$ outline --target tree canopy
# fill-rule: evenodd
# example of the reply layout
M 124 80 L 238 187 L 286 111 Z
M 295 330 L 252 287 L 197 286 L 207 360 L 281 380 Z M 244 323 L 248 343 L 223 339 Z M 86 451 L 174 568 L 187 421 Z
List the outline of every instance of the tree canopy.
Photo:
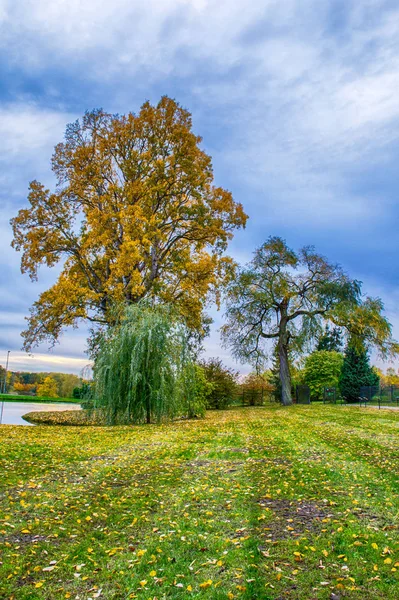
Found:
M 310 354 L 305 361 L 303 376 L 303 382 L 309 386 L 312 398 L 319 399 L 323 397 L 324 388 L 338 387 L 339 380 L 344 358 L 342 354 L 334 350 L 319 350 Z
M 58 389 L 57 388 L 57 383 L 52 377 L 48 376 L 37 386 L 37 396 L 40 397 L 57 398 L 59 397 L 57 393 Z
M 255 251 L 252 261 L 246 267 L 240 269 L 235 279 L 229 283 L 226 294 L 226 311 L 227 321 L 222 330 L 224 343 L 231 348 L 237 358 L 258 365 L 268 359 L 270 342 L 274 343 L 273 351 L 277 352 L 282 401 L 285 405 L 291 403 L 291 378 L 289 364 L 290 353 L 301 352 L 310 347 L 321 334 L 323 324 L 330 323 L 343 328 L 350 333 L 354 346 L 375 345 L 384 356 L 397 351 L 397 344 L 392 340 L 390 324 L 382 314 L 383 305 L 380 299 L 362 298 L 360 282 L 350 279 L 339 266 L 331 263 L 308 245 L 296 252 L 289 248 L 284 240 L 278 237 L 272 237 Z
M 100 110 L 88 111 L 81 120 L 67 126 L 64 142 L 57 145 L 52 160 L 52 169 L 56 178 L 55 190 L 51 191 L 37 181 L 30 182 L 29 207 L 21 210 L 11 221 L 14 233 L 13 247 L 22 253 L 21 270 L 36 281 L 40 264 L 52 267 L 62 262 L 62 270 L 55 284 L 41 294 L 32 307 L 27 330 L 23 333 L 25 350 L 44 341 L 56 342 L 65 326 L 76 326 L 81 319 L 92 322 L 94 327 L 109 324 L 112 312 L 111 307 L 115 302 L 135 303 L 144 298 L 152 297 L 175 305 L 190 325 L 200 331 L 203 324 L 203 310 L 210 292 L 218 293 L 218 286 L 232 261 L 223 254 L 234 230 L 245 225 L 246 217 L 241 204 L 235 202 L 230 192 L 214 185 L 211 159 L 200 147 L 201 138 L 192 131 L 191 114 L 172 99 L 164 96 L 155 107 L 146 101 L 138 114 L 112 115 Z

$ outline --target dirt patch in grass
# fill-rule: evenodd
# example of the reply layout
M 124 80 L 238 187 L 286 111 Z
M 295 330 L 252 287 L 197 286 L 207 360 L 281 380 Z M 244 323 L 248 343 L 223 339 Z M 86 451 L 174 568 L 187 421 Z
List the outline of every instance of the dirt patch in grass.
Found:
M 202 460 L 197 460 L 191 461 L 185 464 L 192 469 L 190 471 L 191 474 L 195 472 L 195 469 L 202 468 L 220 467 L 225 467 L 225 472 L 231 472 L 232 470 L 236 471 L 238 467 L 245 464 L 245 461 L 233 460 L 235 461 L 219 460 L 220 459 L 214 460 Z
M 7 543 L 14 545 L 16 544 L 21 545 L 26 545 L 33 544 L 45 541 L 50 541 L 47 537 L 42 535 L 26 534 L 22 534 L 10 533 L 12 534 L 0 536 L 0 544 Z M 51 540 L 52 543 L 55 540 Z
M 307 533 L 314 533 L 320 531 L 322 520 L 333 515 L 327 514 L 323 509 L 316 504 L 311 502 L 298 502 L 285 499 L 261 499 L 259 503 L 261 507 L 268 509 L 273 512 L 272 519 L 268 521 L 265 525 L 264 535 L 273 541 L 277 541 L 291 537 L 297 537 Z

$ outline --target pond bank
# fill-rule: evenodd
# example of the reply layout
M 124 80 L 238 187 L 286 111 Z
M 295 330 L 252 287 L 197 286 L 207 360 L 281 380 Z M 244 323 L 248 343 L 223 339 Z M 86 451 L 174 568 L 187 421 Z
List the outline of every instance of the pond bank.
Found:
M 79 404 L 56 403 L 36 402 L 4 402 L 2 420 L 2 425 L 31 425 L 35 423 L 24 420 L 25 415 L 33 411 L 37 414 L 44 414 L 50 410 L 52 414 L 57 412 L 66 411 L 69 413 L 73 411 L 80 411 L 81 409 Z M 1 410 L 2 399 L 0 400 L 0 412 Z

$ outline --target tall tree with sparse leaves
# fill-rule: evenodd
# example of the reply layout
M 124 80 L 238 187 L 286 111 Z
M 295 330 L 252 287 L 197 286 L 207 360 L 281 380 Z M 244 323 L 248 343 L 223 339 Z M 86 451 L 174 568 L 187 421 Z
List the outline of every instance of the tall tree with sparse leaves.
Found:
M 301 352 L 310 347 L 319 336 L 325 323 L 331 323 L 350 332 L 354 343 L 363 344 L 365 340 L 371 345 L 377 346 L 383 355 L 393 354 L 399 349 L 391 336 L 391 326 L 382 314 L 383 306 L 379 299 L 362 298 L 360 282 L 351 280 L 339 266 L 331 263 L 309 246 L 294 253 L 281 238 L 273 237 L 255 251 L 254 257 L 247 267 L 240 270 L 234 280 L 230 282 L 226 294 L 226 310 L 227 322 L 222 329 L 224 344 L 231 348 L 236 358 L 259 366 L 270 354 L 270 342 L 277 354 L 282 403 L 288 405 L 292 403 L 291 390 L 291 377 L 289 363 L 290 353 Z
M 214 185 L 211 159 L 200 147 L 201 138 L 192 131 L 191 114 L 165 95 L 155 107 L 146 101 L 138 114 L 112 115 L 100 110 L 88 111 L 82 120 L 68 125 L 64 141 L 56 146 L 51 165 L 57 182 L 53 192 L 37 181 L 30 182 L 29 207 L 21 210 L 11 221 L 14 233 L 13 247 L 22 253 L 21 270 L 36 281 L 40 264 L 52 267 L 61 263 L 62 269 L 55 284 L 41 294 L 32 307 L 27 330 L 23 333 L 25 350 L 44 341 L 56 342 L 65 327 L 76 326 L 81 319 L 91 322 L 94 328 L 110 325 L 112 318 L 112 307 L 116 302 L 133 303 L 149 297 L 174 304 L 190 326 L 201 332 L 204 325 L 203 310 L 210 293 L 216 294 L 233 261 L 223 254 L 236 228 L 244 227 L 247 218 L 241 205 L 235 202 L 230 192 Z

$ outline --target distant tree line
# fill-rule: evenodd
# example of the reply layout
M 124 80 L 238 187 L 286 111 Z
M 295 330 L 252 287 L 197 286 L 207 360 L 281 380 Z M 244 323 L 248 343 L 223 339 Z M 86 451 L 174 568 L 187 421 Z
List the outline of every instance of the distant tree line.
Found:
M 8 371 L 6 383 L 6 393 L 11 393 L 19 395 L 27 395 L 40 397 L 57 398 L 79 398 L 80 391 L 82 387 L 82 378 L 74 374 L 69 374 L 53 372 L 30 372 Z M 4 383 L 5 369 L 0 364 L 0 381 Z

